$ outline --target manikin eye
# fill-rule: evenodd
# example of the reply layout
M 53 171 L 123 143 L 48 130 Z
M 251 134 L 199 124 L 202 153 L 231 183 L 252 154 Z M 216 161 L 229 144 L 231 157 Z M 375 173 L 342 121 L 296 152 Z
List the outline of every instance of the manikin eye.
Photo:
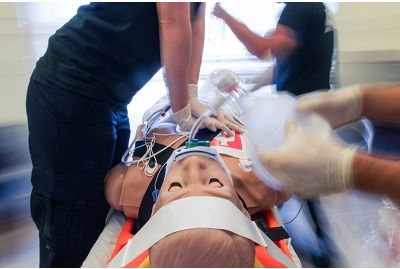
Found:
M 172 182 L 170 185 L 169 189 L 168 190 L 168 191 L 173 192 L 180 191 L 178 190 L 182 189 L 182 185 L 178 182 Z
M 209 181 L 209 186 L 219 188 L 219 187 L 223 187 L 223 185 L 218 178 L 211 178 Z

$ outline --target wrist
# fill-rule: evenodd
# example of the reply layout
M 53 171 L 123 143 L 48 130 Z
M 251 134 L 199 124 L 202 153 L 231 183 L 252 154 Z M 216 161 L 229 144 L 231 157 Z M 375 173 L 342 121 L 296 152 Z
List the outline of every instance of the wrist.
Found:
M 187 87 L 187 89 L 189 100 L 194 100 L 192 99 L 198 100 L 198 86 L 195 84 L 188 84 Z
M 192 123 L 191 107 L 189 103 L 187 106 L 180 110 L 172 113 L 172 119 L 184 130 L 190 129 L 192 124 Z
M 198 118 L 201 115 L 208 110 L 208 107 L 204 104 L 200 103 L 197 98 L 195 99 L 188 100 L 191 107 L 191 111 L 192 115 Z
M 198 117 L 205 112 L 208 108 L 207 106 L 201 103 L 198 99 L 198 86 L 195 84 L 188 84 L 187 86 L 187 90 L 189 98 L 189 103 L 191 107 L 191 112 L 193 116 Z
M 353 160 L 356 153 L 356 148 L 352 147 L 344 148 L 336 147 L 330 154 L 331 160 L 329 164 L 328 162 L 327 172 L 329 176 L 330 180 L 329 181 L 330 189 L 335 192 L 341 192 L 353 188 L 354 184 L 353 175 Z
M 229 18 L 229 14 L 226 12 L 224 10 L 221 14 L 220 18 L 226 22 L 226 20 L 230 19 Z
M 363 99 L 364 99 L 361 85 L 354 85 L 347 87 L 343 90 L 347 91 L 348 97 L 348 101 L 346 105 L 346 117 L 348 118 L 349 122 L 357 120 L 362 117 L 363 111 L 363 103 L 364 105 Z

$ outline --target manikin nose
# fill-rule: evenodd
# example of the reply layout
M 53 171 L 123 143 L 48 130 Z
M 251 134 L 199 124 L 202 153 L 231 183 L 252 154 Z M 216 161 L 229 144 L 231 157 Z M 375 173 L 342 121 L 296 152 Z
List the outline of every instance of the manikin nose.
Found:
M 204 175 L 207 175 L 207 171 L 210 170 L 209 165 L 208 167 L 204 159 L 199 156 L 191 156 L 182 160 L 182 168 L 186 176 L 183 177 L 184 180 L 186 185 L 201 185 L 206 184 L 207 177 Z

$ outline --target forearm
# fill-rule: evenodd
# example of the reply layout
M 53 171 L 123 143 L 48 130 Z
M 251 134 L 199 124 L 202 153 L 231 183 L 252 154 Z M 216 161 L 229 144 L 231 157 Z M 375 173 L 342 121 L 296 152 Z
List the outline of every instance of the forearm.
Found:
M 362 91 L 363 97 L 363 105 L 362 114 L 373 121 L 387 122 L 392 123 L 400 123 L 400 105 L 399 101 L 400 97 L 400 84 L 386 84 L 388 85 L 372 86 L 364 86 Z
M 202 59 L 204 45 L 205 27 L 205 3 L 203 3 L 200 8 L 197 15 L 196 19 L 192 23 L 192 41 L 191 60 L 188 78 L 188 83 L 197 85 L 199 77 Z
M 260 58 L 264 56 L 266 51 L 270 49 L 270 40 L 254 33 L 244 24 L 240 22 L 227 13 L 226 12 L 222 18 L 235 35 L 244 45 L 250 53 Z
M 188 94 L 186 89 L 188 81 L 188 68 L 190 64 L 191 46 L 192 40 L 189 14 L 189 3 L 157 3 L 157 9 L 159 17 L 161 55 L 164 66 L 165 65 L 169 90 L 171 99 L 170 101 L 172 109 L 175 112 L 184 108 L 188 103 Z
M 379 158 L 365 154 L 357 153 L 353 160 L 353 170 L 354 188 L 371 193 L 384 194 L 397 201 L 400 201 L 400 162 L 386 159 Z

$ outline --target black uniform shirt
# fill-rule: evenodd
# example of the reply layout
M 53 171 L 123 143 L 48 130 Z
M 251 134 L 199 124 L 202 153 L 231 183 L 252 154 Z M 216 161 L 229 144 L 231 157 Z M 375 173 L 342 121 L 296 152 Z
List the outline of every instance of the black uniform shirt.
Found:
M 329 81 L 333 49 L 333 26 L 328 24 L 331 22 L 327 19 L 324 3 L 297 3 L 287 3 L 281 14 L 278 24 L 290 27 L 297 35 L 298 45 L 291 55 L 285 58 L 277 58 L 277 68 L 274 74 L 274 79 L 277 86 L 277 90 L 283 90 L 298 95 L 308 92 L 321 89 L 330 89 Z
M 135 3 L 93 3 L 79 7 L 76 15 L 50 37 L 47 50 L 37 63 L 36 73 L 64 89 L 83 95 L 104 100 L 119 105 L 124 105 L 129 103 L 136 92 L 142 88 L 161 67 L 158 17 L 155 3 L 149 3 L 139 2 Z

